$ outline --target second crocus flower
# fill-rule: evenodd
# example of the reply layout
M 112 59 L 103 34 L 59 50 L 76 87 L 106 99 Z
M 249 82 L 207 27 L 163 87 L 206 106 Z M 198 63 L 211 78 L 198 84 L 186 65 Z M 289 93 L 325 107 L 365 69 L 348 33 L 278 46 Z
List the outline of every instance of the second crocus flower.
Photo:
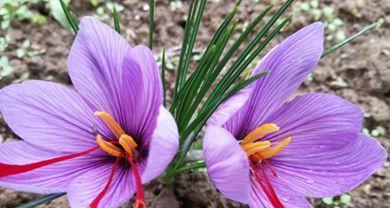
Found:
M 317 64 L 323 51 L 323 35 L 324 29 L 322 23 L 315 23 L 300 30 L 289 37 L 267 54 L 255 71 L 254 75 L 269 69 L 269 74 L 257 81 L 249 87 L 222 104 L 210 120 L 205 135 L 203 145 L 205 160 L 210 178 L 218 189 L 228 198 L 247 204 L 254 208 L 265 207 L 311 207 L 310 203 L 305 199 L 306 196 L 319 197 L 335 196 L 352 189 L 361 183 L 385 163 L 386 152 L 376 140 L 360 133 L 363 113 L 359 107 L 333 95 L 327 94 L 308 94 L 294 99 L 288 100 Z

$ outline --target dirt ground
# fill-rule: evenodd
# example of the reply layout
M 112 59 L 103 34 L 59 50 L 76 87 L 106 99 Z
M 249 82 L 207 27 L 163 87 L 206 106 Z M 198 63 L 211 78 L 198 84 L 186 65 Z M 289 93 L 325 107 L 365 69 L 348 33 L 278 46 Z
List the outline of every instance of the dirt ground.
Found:
M 318 67 L 312 72 L 312 79 L 308 79 L 299 90 L 299 94 L 309 92 L 324 92 L 336 94 L 361 106 L 365 112 L 365 119 L 364 123 L 365 131 L 373 133 L 386 149 L 390 151 L 390 14 L 390 0 L 384 0 L 372 1 L 368 0 L 324 0 L 320 2 L 319 8 L 326 7 L 334 7 L 334 14 L 345 23 L 339 27 L 348 37 L 368 25 L 381 19 L 382 23 L 381 27 L 358 39 L 347 46 L 321 60 Z M 67 56 L 74 37 L 72 32 L 64 29 L 52 18 L 44 7 L 39 5 L 35 8 L 43 14 L 48 15 L 46 25 L 34 25 L 29 23 L 13 21 L 8 32 L 13 39 L 5 53 L 10 59 L 10 65 L 16 69 L 11 75 L 0 79 L 0 87 L 27 79 L 50 80 L 70 85 L 71 83 L 66 68 Z M 216 207 L 246 207 L 223 198 L 203 174 L 188 173 L 178 176 L 176 182 L 169 186 L 156 181 L 146 187 L 146 197 L 149 207 L 163 207 L 169 208 L 184 207 L 189 208 Z M 185 23 L 187 1 L 183 1 L 184 7 L 173 11 L 168 0 L 158 0 L 155 13 L 156 27 L 154 39 L 154 52 L 159 53 L 165 48 L 171 51 L 180 45 Z M 364 208 L 368 207 L 381 208 L 390 207 L 390 163 L 386 162 L 385 166 L 375 173 L 363 184 L 348 193 L 352 196 L 351 202 L 342 207 L 353 207 Z M 148 26 L 148 20 L 147 1 L 133 0 L 127 0 L 122 2 L 125 8 L 120 14 L 121 24 L 124 35 L 131 44 L 147 44 Z M 208 2 L 196 47 L 202 49 L 207 43 L 211 36 L 233 5 L 230 1 L 213 1 Z M 268 5 L 271 1 L 244 0 L 238 15 L 240 24 L 245 24 Z M 300 13 L 295 10 L 301 2 L 297 2 L 290 11 L 295 14 L 292 22 L 271 46 L 299 28 L 315 20 L 306 10 Z M 9 190 L 0 189 L 0 207 L 14 207 L 38 196 Z M 93 14 L 95 9 L 86 1 L 73 1 L 71 7 L 78 17 Z M 16 56 L 15 50 L 20 47 L 25 39 L 29 39 L 31 43 L 29 50 L 38 52 L 37 56 L 20 58 Z M 0 118 L 0 142 L 18 138 L 7 127 L 5 123 Z M 38 207 L 68 207 L 65 196 Z M 310 199 L 316 207 L 332 207 L 326 205 L 319 200 Z M 169 71 L 167 79 L 172 84 L 175 71 Z M 329 40 L 324 48 L 328 48 L 337 41 Z M 277 4 L 281 1 L 270 0 Z M 0 31 L 1 36 L 7 31 Z M 328 30 L 327 35 L 333 34 Z M 326 20 L 323 16 L 320 20 Z

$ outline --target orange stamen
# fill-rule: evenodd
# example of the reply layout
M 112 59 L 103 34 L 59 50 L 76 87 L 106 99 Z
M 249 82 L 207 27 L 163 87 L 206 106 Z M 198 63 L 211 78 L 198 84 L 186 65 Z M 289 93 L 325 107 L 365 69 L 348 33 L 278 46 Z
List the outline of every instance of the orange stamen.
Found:
M 104 111 L 97 111 L 93 114 L 96 116 L 100 118 L 107 126 L 110 130 L 115 136 L 118 140 L 122 134 L 125 134 L 124 130 L 121 127 L 114 119 L 110 114 Z
M 251 132 L 243 139 L 242 144 L 246 144 L 262 138 L 266 136 L 268 134 L 273 133 L 279 131 L 280 128 L 275 124 L 273 123 L 269 123 L 262 125 Z
M 134 149 L 138 146 L 137 144 L 132 137 L 126 134 L 122 134 L 120 138 L 119 139 L 119 144 L 124 148 L 127 153 L 132 154 L 133 149 Z
M 258 146 L 267 146 L 271 144 L 269 141 L 258 141 L 258 142 L 243 144 L 241 144 L 241 147 L 245 150 L 251 149 Z
M 101 149 L 107 153 L 116 157 L 121 157 L 123 155 L 120 149 L 110 142 L 106 141 L 98 134 L 96 137 L 96 140 Z
M 270 147 L 271 145 L 272 144 L 268 141 L 264 141 L 266 142 L 258 142 L 245 144 L 241 146 L 245 152 L 246 152 L 249 157 L 257 152 L 258 152 L 262 151 Z
M 264 158 L 268 158 L 273 156 L 278 153 L 288 145 L 291 141 L 292 140 L 291 137 L 288 137 L 279 144 L 276 146 L 272 147 L 269 149 L 261 153 Z

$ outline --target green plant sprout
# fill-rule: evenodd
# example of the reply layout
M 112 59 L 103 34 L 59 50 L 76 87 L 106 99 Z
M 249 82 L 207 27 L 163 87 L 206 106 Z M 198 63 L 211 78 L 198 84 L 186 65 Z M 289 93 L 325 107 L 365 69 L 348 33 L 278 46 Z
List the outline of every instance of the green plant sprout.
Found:
M 182 1 L 178 0 L 174 0 L 176 1 L 171 1 L 170 4 L 170 9 L 171 11 L 175 11 L 183 9 L 183 5 Z
M 56 0 L 49 0 L 48 5 L 50 9 L 51 13 L 58 23 L 59 22 L 64 28 L 68 29 L 71 29 L 71 27 L 63 10 L 60 2 Z M 72 1 L 70 0 L 66 0 L 63 2 L 67 5 Z
M 296 14 L 300 12 L 309 14 L 313 19 L 317 21 L 321 19 L 325 22 L 325 26 L 329 33 L 326 37 L 326 40 L 330 41 L 332 40 L 341 41 L 345 39 L 346 37 L 344 32 L 342 28 L 343 24 L 344 24 L 342 20 L 336 16 L 335 17 L 335 13 L 334 8 L 330 7 L 327 7 L 319 8 L 319 1 L 317 0 L 313 0 L 309 2 L 300 2 L 296 8 L 292 13 Z
M 335 208 L 339 208 L 346 207 L 346 205 L 350 204 L 351 202 L 352 197 L 351 196 L 347 194 L 344 194 L 338 197 L 330 197 L 322 198 L 322 202 L 331 207 Z
M 4 77 L 8 76 L 13 73 L 14 69 L 13 67 L 9 65 L 9 61 L 7 56 L 1 56 L 0 61 L 0 70 L 1 68 L 0 75 L 0 79 Z
M 11 38 L 9 34 L 5 34 L 7 35 L 0 37 L 0 52 L 4 52 L 7 48 L 9 44 L 9 43 L 11 40 Z
M 4 30 L 9 28 L 11 21 L 11 20 L 15 18 L 21 21 L 28 20 L 36 24 L 45 24 L 46 22 L 46 17 L 42 15 L 37 11 L 31 10 L 29 9 L 28 4 L 35 4 L 39 2 L 38 0 L 0 0 L 0 5 L 3 5 L 0 9 L 0 18 L 1 20 L 0 27 Z
M 124 10 L 124 9 L 123 5 L 116 3 L 108 2 L 103 5 L 97 7 L 96 10 L 96 15 L 102 20 L 106 20 L 110 18 L 111 16 L 111 14 L 114 10 L 114 6 L 116 10 L 119 13 Z
M 384 127 L 382 126 L 378 126 L 373 129 L 371 130 L 367 129 L 369 128 L 364 128 L 362 129 L 363 133 L 365 133 L 367 135 L 374 137 L 378 137 L 386 134 L 386 131 Z
M 25 40 L 24 41 L 21 48 L 17 49 L 16 52 L 16 56 L 19 58 L 23 58 L 26 54 L 27 56 L 28 49 L 30 46 L 30 41 L 27 39 Z

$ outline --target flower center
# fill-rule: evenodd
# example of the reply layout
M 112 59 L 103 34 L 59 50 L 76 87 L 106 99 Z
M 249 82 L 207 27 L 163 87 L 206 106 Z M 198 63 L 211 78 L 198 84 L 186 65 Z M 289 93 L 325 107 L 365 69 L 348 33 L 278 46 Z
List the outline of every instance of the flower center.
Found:
M 104 140 L 100 134 L 96 134 L 96 141 L 99 147 L 108 154 L 113 156 L 117 158 L 113 167 L 110 175 L 109 180 L 104 188 L 90 205 L 89 207 L 93 208 L 97 207 L 100 201 L 104 195 L 107 191 L 112 181 L 113 176 L 116 169 L 121 158 L 125 158 L 129 162 L 135 177 L 136 185 L 137 186 L 136 201 L 133 208 L 142 208 L 146 207 L 144 200 L 142 184 L 141 178 L 137 167 L 135 161 L 136 156 L 137 158 L 138 152 L 136 149 L 138 145 L 135 141 L 130 135 L 126 134 L 119 124 L 113 119 L 111 115 L 104 111 L 98 111 L 93 114 L 100 118 L 115 136 L 115 140 L 109 141 Z
M 291 137 L 288 137 L 281 142 L 275 146 L 271 146 L 271 141 L 257 141 L 263 138 L 267 135 L 279 131 L 280 128 L 275 124 L 271 123 L 266 124 L 262 125 L 251 132 L 241 141 L 241 146 L 246 153 L 247 153 L 248 157 L 252 157 L 256 158 L 260 161 L 271 157 L 278 153 L 286 147 L 291 141 Z
M 263 166 L 264 163 L 270 170 L 272 176 L 277 177 L 276 173 L 271 165 L 267 160 L 269 158 L 275 155 L 281 151 L 292 141 L 292 137 L 288 137 L 279 143 L 274 145 L 269 141 L 258 141 L 267 135 L 279 131 L 280 129 L 276 124 L 272 123 L 268 123 L 263 125 L 262 125 L 251 132 L 241 141 L 240 146 L 244 150 L 248 157 L 250 162 L 250 166 L 252 177 L 260 186 L 271 203 L 275 208 L 280 208 L 284 207 L 280 201 Z
M 94 113 L 94 115 L 100 118 L 107 126 L 114 135 L 116 137 L 116 141 L 107 141 L 102 138 L 101 135 L 97 134 L 96 139 L 97 143 L 101 148 L 103 150 L 107 153 L 113 156 L 118 157 L 122 157 L 126 154 L 133 155 L 133 152 L 137 149 L 134 149 L 138 146 L 135 141 L 130 135 L 126 134 L 119 124 L 113 119 L 111 115 L 106 112 L 102 111 L 99 111 Z M 123 148 L 125 152 L 124 152 L 115 144 L 118 144 Z

